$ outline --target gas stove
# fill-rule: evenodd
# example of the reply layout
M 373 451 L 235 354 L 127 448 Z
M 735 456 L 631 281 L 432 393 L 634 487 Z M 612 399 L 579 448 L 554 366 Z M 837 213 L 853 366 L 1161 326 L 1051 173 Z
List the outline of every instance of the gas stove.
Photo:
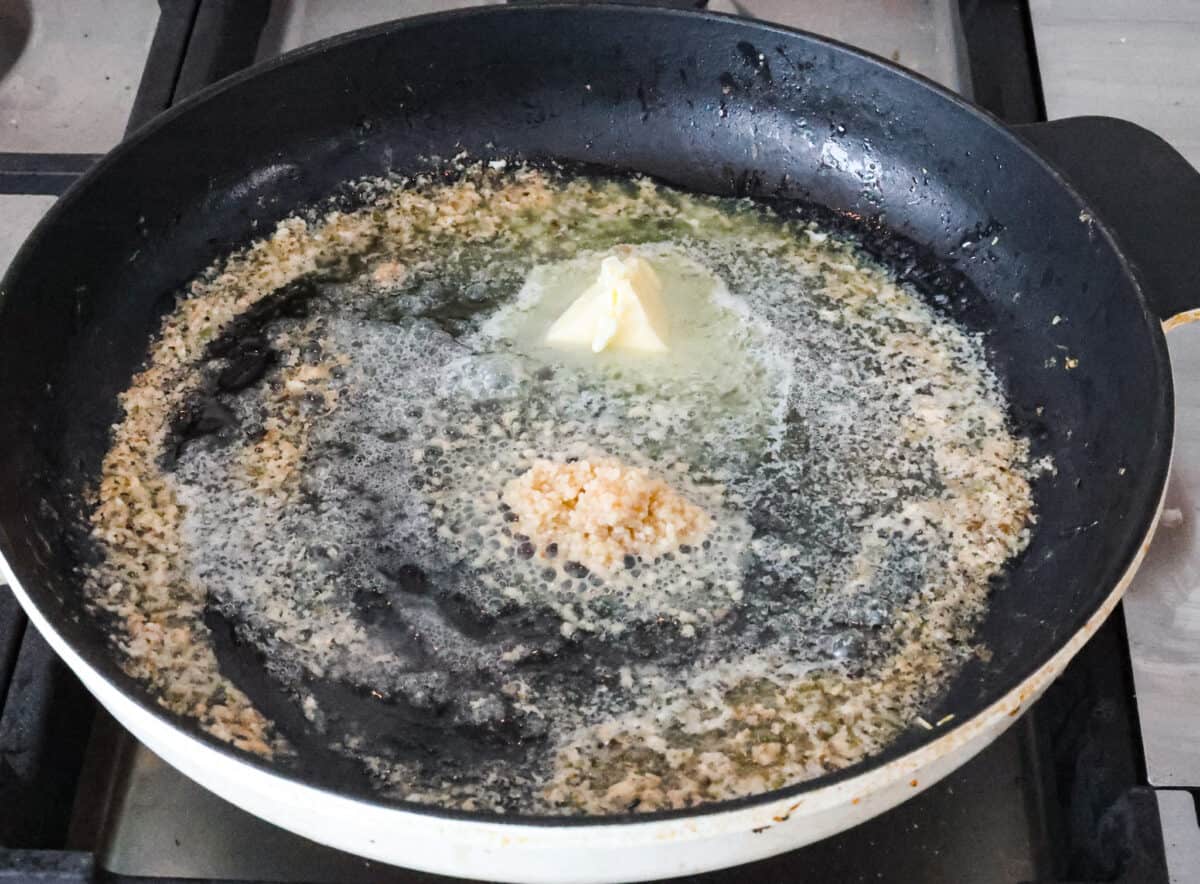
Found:
M 686 880 L 697 882 L 1075 882 L 1163 882 L 1200 874 L 1200 839 L 1189 785 L 1200 785 L 1200 742 L 1170 698 L 1187 699 L 1172 677 L 1187 670 L 1185 631 L 1175 628 L 1176 645 L 1159 654 L 1155 629 L 1171 627 L 1171 600 L 1186 594 L 1190 534 L 1177 529 L 1194 515 L 1187 480 L 1200 477 L 1200 446 L 1181 441 L 1168 507 L 1169 521 L 1126 608 L 1103 627 L 1062 677 L 1016 726 L 964 767 L 911 801 L 842 835 L 770 860 Z M 82 881 L 306 881 L 451 882 L 444 878 L 382 866 L 307 841 L 239 811 L 170 768 L 105 715 L 27 623 L 10 593 L 0 591 L 0 880 Z M 8 0 L 0 7 L 0 269 L 57 195 L 122 135 L 201 88 L 243 67 L 332 34 L 398 17 L 479 4 L 479 0 L 161 0 L 157 6 L 121 0 Z M 1039 120 L 1044 113 L 1026 4 L 1015 0 L 714 0 L 675 3 L 779 22 L 835 37 L 907 65 L 1015 123 Z M 1177 373 L 1200 376 L 1200 336 L 1172 338 Z M 1180 393 L 1180 433 L 1184 441 L 1200 410 Z

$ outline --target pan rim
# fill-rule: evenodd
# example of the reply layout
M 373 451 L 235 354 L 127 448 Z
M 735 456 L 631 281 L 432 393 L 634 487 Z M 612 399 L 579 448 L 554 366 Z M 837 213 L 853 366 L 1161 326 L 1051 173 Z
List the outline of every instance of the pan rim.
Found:
M 1155 509 L 1136 543 L 1132 539 L 1111 559 L 1109 586 L 1114 587 L 1090 613 L 1079 612 L 1083 625 L 1070 631 L 1067 642 L 1026 664 L 1025 676 L 1003 697 L 933 735 L 916 735 L 910 745 L 903 736 L 879 753 L 844 769 L 767 792 L 703 804 L 689 809 L 603 815 L 498 814 L 485 811 L 467 811 L 338 790 L 239 750 L 204 732 L 188 719 L 170 714 L 157 705 L 149 691 L 120 671 L 114 659 L 90 647 L 78 648 L 50 627 L 64 645 L 71 648 L 90 670 L 177 733 L 238 761 L 309 789 L 387 809 L 457 821 L 515 827 L 581 828 L 637 825 L 719 815 L 798 798 L 881 771 L 954 738 L 1032 680 L 1084 631 L 1089 636 L 1099 624 L 1087 625 L 1118 596 L 1142 557 L 1158 517 Z M 759 33 L 801 38 L 866 62 L 936 93 L 959 111 L 998 131 L 1064 189 L 1081 210 L 1092 209 L 1061 172 L 1017 133 L 993 115 L 929 79 L 877 55 L 811 32 L 722 13 L 657 7 L 613 1 L 585 5 L 566 2 L 476 7 L 400 19 L 330 37 L 252 66 L 203 89 L 147 122 L 103 157 L 66 190 L 25 240 L 0 285 L 0 307 L 31 252 L 34 243 L 107 168 L 182 115 L 266 72 L 286 67 L 324 51 L 371 37 L 400 32 L 450 20 L 566 13 L 584 18 L 617 14 L 667 18 L 686 17 L 736 23 Z M 1146 477 L 1147 489 L 1157 488 L 1160 501 L 1166 485 L 1173 431 L 1173 392 L 1169 358 L 1161 325 L 1150 309 L 1143 288 L 1119 242 L 1099 215 L 1093 212 L 1094 226 L 1117 257 L 1144 316 L 1154 352 L 1165 446 L 1152 475 Z M 21 586 L 0 550 L 0 569 L 9 576 L 15 589 Z M 18 594 L 49 623 L 42 610 L 22 588 Z

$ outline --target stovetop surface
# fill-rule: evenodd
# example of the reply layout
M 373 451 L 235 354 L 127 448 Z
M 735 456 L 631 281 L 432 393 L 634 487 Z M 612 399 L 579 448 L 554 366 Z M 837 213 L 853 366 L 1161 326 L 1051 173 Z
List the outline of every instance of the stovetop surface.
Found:
M 1040 702 L 999 740 L 945 780 L 887 814 L 820 843 L 760 863 L 686 880 L 794 882 L 1156 882 L 1168 880 L 1164 844 L 1196 848 L 1195 812 L 1190 791 L 1155 791 L 1146 769 L 1123 614 L 1109 621 Z M 309 842 L 246 814 L 183 777 L 135 741 L 98 707 L 22 617 L 11 594 L 0 592 L 0 880 L 170 880 L 434 882 L 449 879 L 382 866 Z M 152 5 L 100 0 L 0 0 L 0 202 L 0 268 L 68 181 L 120 138 L 125 118 L 131 128 L 221 76 L 316 39 L 397 16 L 478 4 L 483 0 L 160 0 L 157 15 Z M 1031 122 L 1043 114 L 1027 6 L 1016 0 L 709 0 L 710 9 L 791 24 L 836 37 L 913 67 L 1013 122 Z M 1176 580 L 1181 534 L 1151 553 L 1151 570 Z M 1192 751 L 1197 743 L 1155 736 L 1146 751 L 1156 760 L 1169 749 Z M 1200 374 L 1200 334 L 1176 361 Z M 1191 515 L 1190 498 L 1177 487 L 1167 504 Z M 1153 644 L 1142 615 L 1135 623 L 1134 641 Z M 1151 615 L 1163 617 L 1159 597 L 1144 593 Z

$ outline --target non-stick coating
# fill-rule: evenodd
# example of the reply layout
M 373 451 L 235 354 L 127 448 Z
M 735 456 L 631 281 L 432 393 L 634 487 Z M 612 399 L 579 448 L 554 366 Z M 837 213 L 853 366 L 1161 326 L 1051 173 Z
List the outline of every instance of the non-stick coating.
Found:
M 116 399 L 145 355 L 148 339 L 186 281 L 221 254 L 270 229 L 272 223 L 359 176 L 424 169 L 464 150 L 474 157 L 552 157 L 647 173 L 688 189 L 813 202 L 920 244 L 915 250 L 888 236 L 878 240 L 916 283 L 961 286 L 950 311 L 984 336 L 995 367 L 1009 385 L 1015 426 L 1032 437 L 1035 456 L 1051 454 L 1058 471 L 1036 483 L 1038 522 L 1031 544 L 996 593 L 980 636 L 993 654 L 966 666 L 941 705 L 961 722 L 1017 685 L 1087 621 L 1127 568 L 1152 520 L 1170 459 L 1171 389 L 1162 336 L 1111 241 L 1055 173 L 999 124 L 913 75 L 829 42 L 741 20 L 647 9 L 512 7 L 398 23 L 327 42 L 224 84 L 159 119 L 111 155 L 53 209 L 15 261 L 0 295 L 0 387 L 6 419 L 0 423 L 0 538 L 6 558 L 35 602 L 89 663 L 154 709 L 152 700 L 118 671 L 100 632 L 85 613 L 66 535 L 75 513 L 71 500 L 95 476 L 117 413 Z M 354 789 L 337 771 L 318 764 L 297 773 L 323 785 Z M 932 735 L 914 730 L 870 766 L 928 741 Z

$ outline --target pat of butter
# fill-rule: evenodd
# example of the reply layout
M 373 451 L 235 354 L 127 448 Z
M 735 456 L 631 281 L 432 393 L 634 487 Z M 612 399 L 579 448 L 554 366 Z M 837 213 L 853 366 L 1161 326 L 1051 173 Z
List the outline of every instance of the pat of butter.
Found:
M 580 295 L 549 328 L 544 341 L 551 346 L 565 348 L 588 346 L 595 354 L 610 348 L 650 352 L 664 352 L 669 349 L 666 343 L 667 318 L 661 295 L 662 285 L 650 264 L 636 255 L 611 255 L 602 260 L 598 279 Z

